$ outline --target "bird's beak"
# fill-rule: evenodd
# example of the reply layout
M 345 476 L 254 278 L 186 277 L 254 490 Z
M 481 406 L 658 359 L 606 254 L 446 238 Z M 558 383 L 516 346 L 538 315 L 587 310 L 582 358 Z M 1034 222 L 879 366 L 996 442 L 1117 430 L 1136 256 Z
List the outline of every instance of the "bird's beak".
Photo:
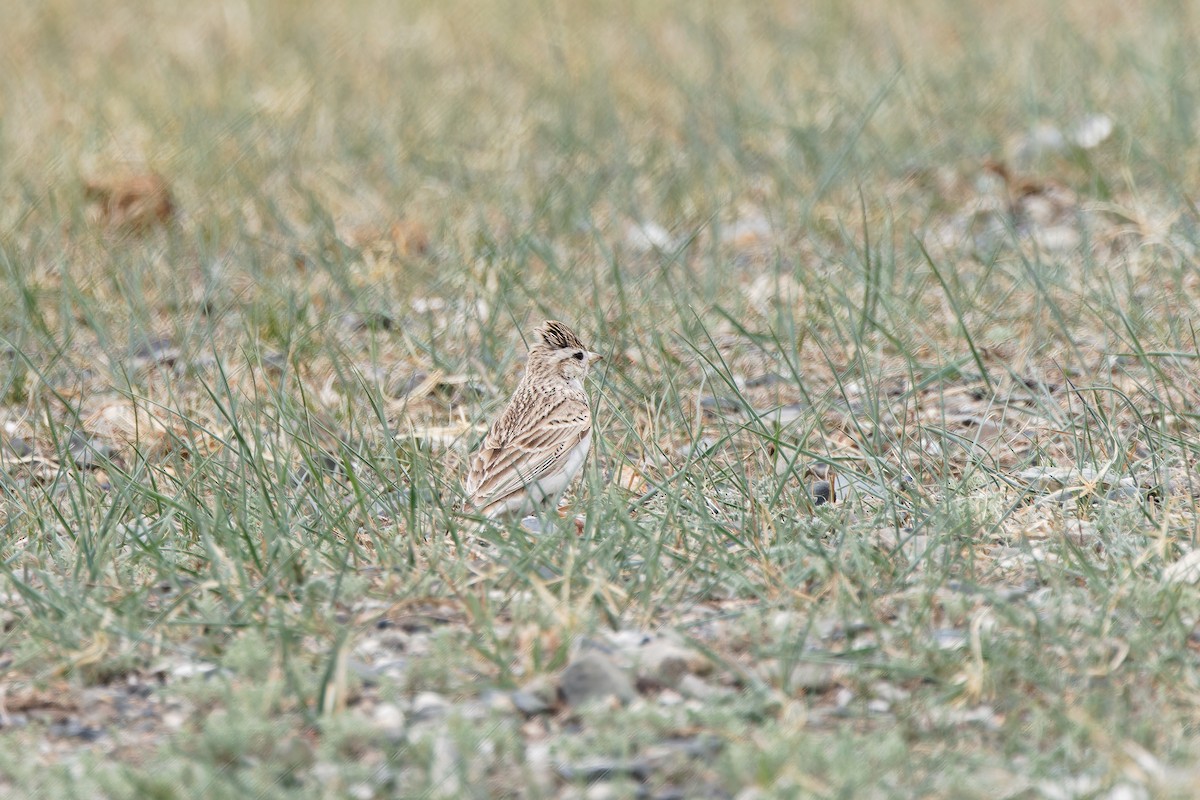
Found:
M 599 361 L 603 360 L 604 356 L 601 354 L 592 352 L 588 352 L 588 364 L 590 365 L 594 364 Z

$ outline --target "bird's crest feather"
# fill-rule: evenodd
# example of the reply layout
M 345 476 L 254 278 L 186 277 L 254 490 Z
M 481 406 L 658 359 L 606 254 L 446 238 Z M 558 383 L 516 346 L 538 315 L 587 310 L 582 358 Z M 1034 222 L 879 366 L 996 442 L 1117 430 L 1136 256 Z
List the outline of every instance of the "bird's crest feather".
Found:
M 552 320 L 548 320 L 536 330 L 543 343 L 550 349 L 586 349 L 576 334 L 562 322 Z

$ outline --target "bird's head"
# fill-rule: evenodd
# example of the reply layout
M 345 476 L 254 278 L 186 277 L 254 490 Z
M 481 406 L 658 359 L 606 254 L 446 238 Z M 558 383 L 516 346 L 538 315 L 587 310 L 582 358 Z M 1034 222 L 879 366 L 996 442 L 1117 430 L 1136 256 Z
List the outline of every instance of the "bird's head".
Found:
M 530 350 L 530 364 L 560 377 L 565 380 L 582 380 L 587 374 L 591 365 L 601 359 L 602 355 L 588 350 L 573 331 L 560 321 L 548 320 L 535 331 L 539 341 Z

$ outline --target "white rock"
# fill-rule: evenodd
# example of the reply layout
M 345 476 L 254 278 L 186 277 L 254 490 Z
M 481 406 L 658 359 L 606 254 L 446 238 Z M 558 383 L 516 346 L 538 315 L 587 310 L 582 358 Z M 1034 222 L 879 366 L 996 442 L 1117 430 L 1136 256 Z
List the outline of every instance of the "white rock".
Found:
M 436 787 L 440 796 L 458 796 L 461 790 L 461 783 L 459 775 L 459 769 L 462 761 L 461 754 L 447 731 L 441 730 L 433 739 L 432 756 L 430 767 L 430 781 Z
M 376 728 L 386 736 L 390 738 L 400 738 L 404 734 L 406 718 L 404 713 L 397 705 L 390 703 L 381 703 L 373 710 L 372 721 Z
M 639 224 L 630 224 L 625 230 L 625 245 L 636 253 L 648 253 L 656 250 L 663 251 L 675 250 L 677 242 L 667 229 L 653 221 Z
M 1113 120 L 1104 113 L 1089 114 L 1081 119 L 1072 130 L 1070 137 L 1074 144 L 1083 149 L 1092 149 L 1107 140 L 1113 133 L 1115 126 Z
M 411 703 L 411 712 L 417 717 L 429 717 L 439 715 L 449 707 L 449 703 L 442 695 L 432 692 L 420 692 L 413 699 Z
M 1194 550 L 1167 567 L 1163 573 L 1163 579 L 1169 583 L 1181 583 L 1194 584 L 1200 581 L 1200 550 Z

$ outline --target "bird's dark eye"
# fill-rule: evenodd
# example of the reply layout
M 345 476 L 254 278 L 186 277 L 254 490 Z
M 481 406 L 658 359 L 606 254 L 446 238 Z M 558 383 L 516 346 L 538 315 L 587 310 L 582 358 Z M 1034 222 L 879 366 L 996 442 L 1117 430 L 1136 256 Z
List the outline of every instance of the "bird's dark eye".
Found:
M 577 351 L 571 356 L 576 360 L 582 361 L 584 357 L 582 352 Z

